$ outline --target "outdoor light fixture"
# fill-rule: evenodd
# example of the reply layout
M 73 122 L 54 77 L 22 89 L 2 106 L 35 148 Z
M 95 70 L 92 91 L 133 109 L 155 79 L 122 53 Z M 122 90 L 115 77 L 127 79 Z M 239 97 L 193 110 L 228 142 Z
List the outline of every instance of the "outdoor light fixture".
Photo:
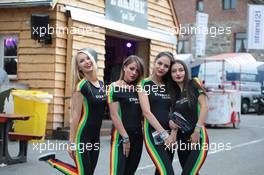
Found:
M 132 45 L 131 42 L 127 42 L 126 45 L 127 48 L 131 48 Z
M 31 38 L 45 44 L 52 44 L 52 39 L 49 29 L 50 31 L 50 18 L 48 14 L 32 14 L 31 17 Z

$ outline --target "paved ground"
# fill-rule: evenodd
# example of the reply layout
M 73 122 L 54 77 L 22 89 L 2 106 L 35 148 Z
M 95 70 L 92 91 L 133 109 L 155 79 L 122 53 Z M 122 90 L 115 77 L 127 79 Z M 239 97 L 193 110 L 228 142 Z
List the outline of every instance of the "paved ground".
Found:
M 264 129 L 264 115 L 260 116 L 252 114 L 250 115 L 242 115 L 241 129 L 232 129 L 231 127 L 213 128 L 208 128 L 209 138 L 210 136 L 211 149 L 204 165 L 200 173 L 202 175 L 250 175 L 248 174 L 257 175 L 261 175 L 264 171 Z M 38 162 L 37 158 L 40 154 L 38 150 L 33 150 L 34 146 L 31 144 L 29 148 L 28 161 L 27 163 L 12 165 L 0 168 L 0 175 L 48 175 L 52 175 L 61 174 L 43 162 Z M 98 164 L 96 170 L 96 175 L 104 175 L 109 174 L 109 161 L 110 137 L 105 136 L 101 138 L 101 151 Z M 144 150 L 139 167 L 135 175 L 152 175 L 155 169 L 150 159 L 145 150 Z M 62 160 L 69 162 L 72 162 L 65 151 L 57 151 L 57 157 Z M 180 174 L 181 170 L 176 154 L 174 163 L 174 167 L 176 174 Z M 18 145 L 15 143 L 11 143 L 11 148 L 13 154 Z M 58 144 L 64 142 L 51 140 L 49 143 Z M 222 149 L 224 144 L 225 150 Z M 215 148 L 217 144 L 219 148 Z

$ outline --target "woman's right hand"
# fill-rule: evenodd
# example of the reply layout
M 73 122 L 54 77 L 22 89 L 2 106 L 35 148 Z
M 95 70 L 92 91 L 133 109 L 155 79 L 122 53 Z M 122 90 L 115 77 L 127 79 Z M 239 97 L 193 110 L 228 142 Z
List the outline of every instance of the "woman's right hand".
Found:
M 164 144 L 168 147 L 172 147 L 174 142 L 173 136 L 172 135 L 168 135 L 170 136 L 166 139 L 165 138 Z
M 171 132 L 170 136 L 172 137 L 173 141 L 174 144 L 176 142 L 177 134 L 177 130 L 171 130 Z
M 72 149 L 72 146 L 69 146 L 68 149 L 68 153 L 73 160 L 74 160 L 76 155 L 76 151 Z
M 68 152 L 68 153 L 73 160 L 75 159 L 76 152 L 77 146 L 73 140 L 75 140 L 70 137 L 69 141 Z
M 180 128 L 176 123 L 171 120 L 169 120 L 169 127 L 173 130 L 178 130 L 176 129 Z

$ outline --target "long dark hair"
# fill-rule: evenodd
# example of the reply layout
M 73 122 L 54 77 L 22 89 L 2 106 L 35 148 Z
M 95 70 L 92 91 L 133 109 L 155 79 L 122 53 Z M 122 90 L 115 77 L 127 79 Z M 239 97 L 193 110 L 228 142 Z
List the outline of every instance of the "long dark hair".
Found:
M 160 52 L 155 58 L 154 63 L 155 64 L 158 59 L 164 56 L 169 58 L 170 60 L 170 68 L 169 70 L 162 78 L 163 83 L 166 85 L 169 79 L 171 67 L 171 65 L 174 59 L 174 57 L 172 53 L 168 51 L 162 51 L 164 52 Z
M 180 64 L 183 66 L 185 73 L 184 79 L 183 82 L 183 91 L 186 91 L 186 95 L 188 99 L 189 105 L 190 106 L 192 105 L 196 97 L 195 96 L 193 89 L 191 85 L 191 80 L 189 77 L 189 72 L 186 64 L 181 60 L 174 60 L 171 65 L 170 71 L 174 63 L 175 64 Z M 176 101 L 181 95 L 181 90 L 177 83 L 172 79 L 171 72 L 170 72 L 169 79 L 167 85 L 168 91 L 170 95 L 171 99 L 172 112 L 173 110 L 174 112 L 175 108 Z
M 139 72 L 139 74 L 137 78 L 133 83 L 134 85 L 138 84 L 141 79 L 143 78 L 144 74 L 144 64 L 143 60 L 139 57 L 135 55 L 130 55 L 130 56 L 126 58 L 123 62 L 121 69 L 120 78 L 118 79 L 123 80 L 124 80 L 124 75 L 125 75 L 124 71 L 124 67 L 129 65 L 130 64 L 134 62 L 137 64 Z

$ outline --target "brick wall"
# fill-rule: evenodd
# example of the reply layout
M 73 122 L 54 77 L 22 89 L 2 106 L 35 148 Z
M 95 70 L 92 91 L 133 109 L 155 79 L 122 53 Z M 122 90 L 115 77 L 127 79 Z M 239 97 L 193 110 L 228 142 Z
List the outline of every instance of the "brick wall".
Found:
M 206 56 L 229 52 L 234 52 L 235 43 L 235 33 L 240 32 L 247 32 L 247 26 L 246 22 L 247 16 L 247 5 L 250 0 L 237 0 L 237 5 L 235 10 L 223 10 L 223 3 L 222 5 L 223 0 L 204 0 L 204 12 L 210 15 L 209 16 L 208 27 L 221 27 L 225 28 L 230 27 L 232 34 L 227 34 L 217 35 L 213 37 L 208 35 L 207 38 Z M 184 1 L 180 0 L 174 0 L 174 4 L 179 22 L 183 26 L 194 26 L 196 19 L 196 0 L 188 0 Z M 189 49 L 192 54 L 195 54 L 195 35 L 193 34 L 191 35 L 189 34 L 184 36 L 180 36 L 180 39 L 184 38 L 189 40 Z M 254 55 L 256 59 L 260 61 L 260 60 L 264 61 L 264 55 L 263 51 L 253 50 L 249 52 Z

